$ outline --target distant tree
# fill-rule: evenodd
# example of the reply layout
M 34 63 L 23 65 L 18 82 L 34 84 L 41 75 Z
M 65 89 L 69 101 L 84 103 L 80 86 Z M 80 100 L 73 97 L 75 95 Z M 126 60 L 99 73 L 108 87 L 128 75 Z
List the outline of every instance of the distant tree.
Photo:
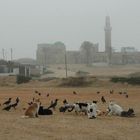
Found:
M 31 77 L 27 77 L 22 75 L 17 75 L 16 78 L 16 82 L 17 84 L 28 83 L 31 79 Z
M 2 59 L 0 59 L 0 65 L 7 65 L 7 61 Z

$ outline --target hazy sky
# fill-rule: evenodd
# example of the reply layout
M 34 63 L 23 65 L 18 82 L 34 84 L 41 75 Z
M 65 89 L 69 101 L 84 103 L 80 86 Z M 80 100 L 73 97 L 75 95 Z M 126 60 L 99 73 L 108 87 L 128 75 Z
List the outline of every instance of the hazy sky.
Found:
M 8 59 L 10 55 L 10 48 L 13 48 L 13 52 L 14 58 L 27 57 L 35 58 L 36 54 L 37 44 L 40 43 L 53 43 L 57 41 L 61 41 L 64 42 L 68 50 L 78 50 L 82 42 L 86 40 L 95 43 L 99 43 L 100 50 L 103 51 L 104 49 L 104 34 L 105 16 L 109 15 L 111 19 L 112 33 L 112 46 L 118 50 L 123 46 L 133 46 L 140 50 L 140 0 L 0 0 L 0 59 L 2 56 L 2 48 L 6 49 L 7 57 Z

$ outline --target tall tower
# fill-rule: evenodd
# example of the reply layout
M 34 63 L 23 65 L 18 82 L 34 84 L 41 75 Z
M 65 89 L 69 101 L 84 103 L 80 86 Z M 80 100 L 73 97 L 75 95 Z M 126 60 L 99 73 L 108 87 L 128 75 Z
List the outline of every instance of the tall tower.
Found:
M 107 54 L 107 58 L 108 64 L 111 64 L 112 48 L 111 45 L 111 32 L 112 28 L 110 24 L 110 17 L 108 16 L 106 16 L 105 23 L 104 32 L 105 30 L 105 53 Z

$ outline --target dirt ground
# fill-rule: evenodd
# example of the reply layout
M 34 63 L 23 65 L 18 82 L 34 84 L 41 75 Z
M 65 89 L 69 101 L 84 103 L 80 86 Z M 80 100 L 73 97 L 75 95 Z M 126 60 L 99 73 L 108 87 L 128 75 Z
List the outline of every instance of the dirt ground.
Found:
M 15 102 L 16 97 L 20 97 L 20 103 L 16 110 L 13 109 L 8 112 L 2 110 L 3 106 L 1 104 L 0 111 L 0 140 L 139 140 L 140 138 L 140 108 L 139 110 L 140 102 L 140 87 L 127 86 L 127 89 L 123 84 L 122 86 L 114 85 L 115 93 L 113 94 L 109 94 L 110 87 L 99 87 L 77 88 L 64 88 L 54 87 L 56 88 L 50 87 L 52 88 L 34 87 L 32 84 L 32 87 L 21 86 L 9 87 L 0 87 L 0 103 L 2 104 L 7 98 L 12 97 L 12 102 Z M 71 103 L 78 101 L 89 101 L 98 100 L 98 109 L 103 110 L 107 108 L 107 104 L 102 104 L 100 100 L 101 96 L 105 96 L 108 103 L 111 100 L 115 100 L 119 104 L 126 110 L 130 107 L 133 107 L 135 111 L 136 117 L 132 118 L 123 118 L 115 116 L 99 116 L 95 119 L 88 119 L 86 115 L 81 114 L 77 115 L 73 112 L 59 113 L 58 109 L 62 104 L 63 99 L 67 99 Z M 47 107 L 50 103 L 51 100 L 58 98 L 59 100 L 57 108 L 53 115 L 49 116 L 39 116 L 39 118 L 32 118 L 24 119 L 20 117 L 24 114 L 23 108 L 28 108 L 28 102 L 34 97 L 38 97 L 34 93 L 35 90 L 39 90 L 42 94 L 40 98 L 43 105 Z M 129 97 L 127 98 L 123 95 L 118 94 L 118 92 L 124 90 L 128 92 Z M 47 99 L 46 94 L 50 92 L 50 96 Z M 77 91 L 77 96 L 72 93 L 75 89 L 76 93 Z M 99 91 L 102 93 L 98 94 L 95 92 Z
M 68 67 L 67 72 L 68 76 L 75 76 L 75 73 L 79 71 L 81 71 L 88 72 L 90 75 L 95 76 L 101 77 L 105 76 L 103 77 L 118 76 L 126 76 L 132 73 L 140 72 L 140 65 L 123 65 L 125 66 L 118 65 L 114 65 L 107 67 L 109 66 L 99 66 L 101 67 L 94 66 L 86 67 L 86 65 L 76 64 L 68 64 L 67 67 Z M 63 65 L 58 64 L 56 65 L 50 65 L 48 69 L 49 70 L 53 71 L 55 73 L 53 74 L 47 74 L 51 76 L 61 77 L 65 77 L 66 73 L 65 75 L 66 71 L 65 73 L 65 67 L 63 63 Z
M 92 68 L 86 68 L 82 66 L 68 66 L 69 71 L 75 72 L 79 70 L 87 71 L 96 76 L 99 76 L 102 81 L 93 84 L 92 86 L 88 87 L 67 88 L 54 86 L 59 81 L 45 82 L 40 82 L 36 80 L 26 84 L 17 85 L 14 83 L 15 79 L 14 77 L 0 77 L 0 104 L 1 102 L 0 111 L 0 140 L 140 140 L 140 86 L 132 86 L 125 84 L 116 84 L 110 83 L 105 79 L 101 77 L 104 77 L 118 75 L 127 75 L 131 73 L 139 72 L 140 66 L 129 66 L 121 67 L 119 66 L 99 68 L 96 67 Z M 88 119 L 86 115 L 81 114 L 77 115 L 73 112 L 59 113 L 59 107 L 61 106 L 64 99 L 67 99 L 69 103 L 72 103 L 80 101 L 85 102 L 91 102 L 94 100 L 98 100 L 98 109 L 102 110 L 106 110 L 109 101 L 114 100 L 121 106 L 126 110 L 131 106 L 135 111 L 136 117 L 130 118 L 124 118 L 116 116 L 99 116 L 95 119 Z M 32 118 L 24 119 L 20 117 L 26 112 L 22 109 L 28 107 L 27 103 L 31 101 L 33 97 L 40 98 L 41 101 L 44 107 L 49 106 L 51 100 L 59 99 L 57 108 L 56 109 L 51 116 L 39 116 L 39 118 Z M 5 106 L 2 106 L 3 102 L 9 98 L 10 96 L 15 103 L 16 96 L 20 98 L 20 103 L 16 110 L 12 109 L 8 112 L 1 109 Z M 118 94 L 119 91 L 126 91 L 130 97 L 127 98 L 123 95 Z M 62 69 L 62 75 L 61 77 L 65 76 L 64 69 L 59 67 L 59 72 L 57 71 L 58 67 L 57 65 L 54 69 L 59 73 Z M 102 104 L 100 100 L 103 95 L 107 101 L 107 104 Z M 39 97 L 34 93 L 35 89 L 42 93 Z M 110 89 L 114 89 L 114 94 L 110 94 L 109 91 Z M 73 95 L 73 91 L 77 91 L 77 95 Z M 48 92 L 50 95 L 47 99 L 46 95 Z M 95 93 L 98 91 L 102 92 L 99 94 Z

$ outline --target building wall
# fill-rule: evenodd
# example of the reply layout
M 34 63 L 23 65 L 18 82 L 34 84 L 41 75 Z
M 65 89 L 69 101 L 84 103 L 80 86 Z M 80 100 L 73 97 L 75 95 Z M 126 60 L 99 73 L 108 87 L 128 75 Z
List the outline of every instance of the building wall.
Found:
M 99 52 L 94 55 L 94 59 L 93 63 L 107 63 L 107 53 L 103 52 Z
M 81 62 L 81 60 L 80 51 L 67 51 L 67 63 L 70 64 L 80 64 Z
M 92 64 L 92 62 L 94 62 L 96 58 L 96 53 L 98 53 L 99 48 L 98 50 L 99 44 L 98 43 L 94 44 L 90 42 L 86 41 L 84 42 L 83 42 L 80 48 L 80 55 L 81 63 L 88 64 Z
M 36 54 L 37 64 L 41 65 L 42 66 L 46 66 L 50 64 L 53 64 L 64 63 L 65 57 L 65 46 L 64 44 L 60 42 L 57 42 L 53 44 L 38 44 L 38 46 Z

